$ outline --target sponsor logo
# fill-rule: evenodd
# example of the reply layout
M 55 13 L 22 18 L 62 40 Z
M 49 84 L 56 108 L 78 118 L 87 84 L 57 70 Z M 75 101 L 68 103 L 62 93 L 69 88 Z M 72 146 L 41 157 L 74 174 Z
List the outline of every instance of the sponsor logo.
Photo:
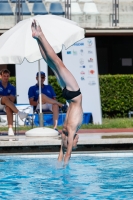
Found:
M 77 55 L 77 51 L 73 50 L 73 55 Z
M 91 75 L 86 78 L 90 79 L 94 79 L 95 78 L 94 74 L 93 76 Z
M 93 65 L 89 65 L 89 68 L 93 68 Z
M 84 52 L 82 48 L 80 51 L 80 54 L 82 57 Z
M 88 53 L 88 54 L 92 54 L 93 52 L 89 50 Z
M 39 94 L 39 90 L 36 90 L 36 93 Z
M 84 46 L 84 43 L 82 42 L 78 43 L 73 44 L 73 46 Z
M 81 66 L 82 65 L 84 64 L 84 60 L 81 58 L 79 61 Z
M 0 87 L 0 91 L 3 91 L 3 89 L 4 88 Z
M 67 54 L 71 54 L 71 51 L 67 51 Z
M 89 74 L 93 74 L 91 75 L 95 74 L 95 72 L 92 68 L 89 72 Z
M 88 47 L 92 47 L 93 45 L 92 39 L 88 39 L 87 41 L 87 45 Z
M 82 75 L 81 80 L 85 80 L 85 79 Z
M 89 74 L 93 74 L 91 75 L 95 74 L 95 71 L 94 70 L 89 70 Z
M 83 71 L 81 71 L 80 74 L 84 75 L 86 73 Z
M 12 91 L 10 90 L 6 91 L 9 93 Z
M 84 64 L 83 66 L 80 66 L 80 68 L 86 68 Z
M 89 81 L 88 84 L 92 86 L 96 85 L 96 82 L 92 80 L 93 81 Z
M 89 62 L 93 62 L 93 58 L 91 58 L 87 61 Z

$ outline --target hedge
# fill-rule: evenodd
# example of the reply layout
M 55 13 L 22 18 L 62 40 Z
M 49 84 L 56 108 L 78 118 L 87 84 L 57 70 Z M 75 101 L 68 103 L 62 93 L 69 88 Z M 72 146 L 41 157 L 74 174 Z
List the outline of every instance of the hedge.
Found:
M 123 117 L 127 116 L 129 111 L 132 110 L 133 112 L 133 75 L 100 75 L 99 78 L 100 89 L 101 101 L 102 111 L 103 117 Z M 55 76 L 49 76 L 49 85 L 50 83 L 53 87 L 56 93 L 58 101 L 65 103 L 65 99 L 63 99 L 62 95 L 62 91 L 59 85 L 56 80 Z M 15 85 L 16 84 L 15 77 L 11 77 L 10 80 L 13 85 Z
M 99 77 L 100 91 L 101 98 L 102 112 L 104 117 L 108 117 L 106 116 L 113 117 L 123 117 L 127 116 L 129 111 L 132 110 L 133 110 L 133 75 L 103 75 Z
M 62 90 L 57 81 L 56 77 L 54 76 L 49 76 L 48 78 L 48 82 L 54 89 L 57 96 L 56 97 L 59 102 L 64 103 L 67 101 L 62 97 Z
M 9 80 L 12 85 L 16 86 L 16 77 L 10 77 L 10 79 Z

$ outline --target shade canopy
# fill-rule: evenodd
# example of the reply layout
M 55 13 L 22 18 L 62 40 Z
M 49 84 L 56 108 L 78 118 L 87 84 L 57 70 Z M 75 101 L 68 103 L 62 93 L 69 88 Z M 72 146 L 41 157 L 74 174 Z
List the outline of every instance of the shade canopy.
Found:
M 32 39 L 31 24 L 34 18 L 35 19 L 39 22 L 39 23 L 46 38 L 56 53 L 58 53 L 62 50 L 62 46 L 63 44 L 67 48 L 76 42 L 84 38 L 84 29 L 80 27 L 74 22 L 65 18 L 53 15 L 38 15 L 24 20 L 15 25 L 14 27 L 7 31 L 2 35 L 0 37 L 0 64 L 21 64 L 25 57 L 29 62 L 33 62 L 38 60 L 42 58 L 37 42 L 33 37 Z

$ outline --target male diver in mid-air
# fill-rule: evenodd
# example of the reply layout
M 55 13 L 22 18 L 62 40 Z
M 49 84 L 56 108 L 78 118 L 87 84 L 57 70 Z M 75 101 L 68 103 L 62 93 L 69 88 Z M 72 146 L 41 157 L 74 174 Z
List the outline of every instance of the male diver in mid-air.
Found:
M 72 150 L 76 148 L 77 146 L 78 138 L 79 138 L 77 134 L 76 133 L 79 129 L 82 123 L 83 112 L 82 107 L 82 95 L 80 91 L 80 89 L 77 82 L 74 77 L 71 73 L 65 66 L 58 56 L 56 54 L 45 37 L 45 33 L 43 33 L 40 26 L 37 21 L 33 20 L 31 27 L 32 31 L 32 37 L 37 40 L 42 56 L 47 63 L 48 65 L 53 71 L 62 89 L 62 93 L 64 98 L 69 102 L 69 106 L 67 111 L 66 116 L 61 135 L 62 139 L 60 152 L 58 157 L 58 161 L 62 161 L 64 158 L 64 165 L 65 167 L 68 163 L 69 159 L 70 159 Z

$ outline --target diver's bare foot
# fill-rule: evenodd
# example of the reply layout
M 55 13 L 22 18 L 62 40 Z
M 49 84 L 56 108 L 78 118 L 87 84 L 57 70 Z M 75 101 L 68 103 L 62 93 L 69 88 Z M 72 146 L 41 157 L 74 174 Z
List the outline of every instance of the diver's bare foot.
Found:
M 39 24 L 36 20 L 33 20 L 31 27 L 32 33 L 32 37 L 36 39 L 38 39 L 41 34 L 42 34 L 42 32 L 41 28 Z

